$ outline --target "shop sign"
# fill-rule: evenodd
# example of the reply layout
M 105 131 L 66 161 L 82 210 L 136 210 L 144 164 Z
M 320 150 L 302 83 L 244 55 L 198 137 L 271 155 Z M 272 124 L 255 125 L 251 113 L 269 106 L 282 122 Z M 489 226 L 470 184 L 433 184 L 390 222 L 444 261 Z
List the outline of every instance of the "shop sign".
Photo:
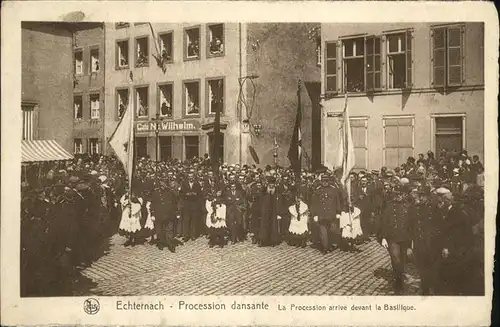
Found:
M 158 130 L 161 132 L 172 132 L 193 131 L 197 131 L 201 129 L 201 125 L 199 121 L 193 120 L 169 120 L 167 121 L 162 121 L 158 123 L 159 125 Z M 155 132 L 157 122 L 153 121 L 140 121 L 136 123 L 136 132 Z

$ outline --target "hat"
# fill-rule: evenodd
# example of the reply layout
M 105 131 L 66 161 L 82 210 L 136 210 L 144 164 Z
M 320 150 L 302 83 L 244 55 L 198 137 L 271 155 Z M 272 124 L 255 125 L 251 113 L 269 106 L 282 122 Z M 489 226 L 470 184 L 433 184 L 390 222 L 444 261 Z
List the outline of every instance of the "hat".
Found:
M 405 178 L 401 178 L 400 181 L 400 183 L 403 185 L 405 185 L 409 183 L 409 179 L 404 177 Z
M 377 170 L 372 170 L 371 173 L 375 175 L 378 175 L 379 173 L 379 171 Z
M 394 176 L 394 171 L 392 170 L 387 170 L 386 172 L 386 176 L 390 177 L 393 176 Z
M 91 176 L 94 176 L 98 174 L 98 172 L 94 170 L 93 169 L 90 173 Z
M 452 193 L 451 192 L 449 189 L 442 187 L 439 188 L 434 191 L 438 194 L 443 195 L 448 193 Z
M 69 178 L 69 182 L 71 183 L 75 183 L 79 181 L 79 178 L 76 176 L 72 176 Z

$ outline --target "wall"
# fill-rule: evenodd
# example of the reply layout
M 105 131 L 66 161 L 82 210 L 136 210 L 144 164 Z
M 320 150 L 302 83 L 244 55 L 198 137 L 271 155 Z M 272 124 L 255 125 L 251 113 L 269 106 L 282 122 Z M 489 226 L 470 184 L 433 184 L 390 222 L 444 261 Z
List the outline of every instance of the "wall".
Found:
M 73 66 L 72 57 L 72 32 L 66 29 L 62 25 L 55 23 L 49 23 L 23 22 L 22 29 L 22 101 L 32 101 L 38 103 L 38 120 L 35 124 L 36 128 L 35 133 L 39 139 L 56 140 L 64 149 L 73 152 L 72 131 L 73 114 L 72 107 L 72 97 L 73 87 L 72 70 Z
M 81 138 L 83 142 L 84 152 L 88 152 L 87 143 L 88 138 L 97 138 L 102 141 L 104 138 L 104 118 L 106 109 L 104 95 L 104 74 L 105 70 L 104 63 L 105 63 L 104 56 L 104 28 L 103 24 L 97 25 L 93 24 L 87 26 L 83 25 L 76 31 L 74 37 L 75 41 L 74 48 L 83 51 L 83 75 L 75 75 L 75 80 L 74 95 L 81 95 L 83 103 L 83 118 L 80 120 L 74 120 L 74 138 Z M 100 97 L 100 112 L 99 119 L 91 119 L 90 94 L 96 94 L 97 92 Z M 91 49 L 99 48 L 99 62 L 100 66 L 98 72 L 91 72 L 91 60 L 90 53 Z
M 106 107 L 111 110 L 106 110 L 105 131 L 105 138 L 109 137 L 117 126 L 116 101 L 116 87 L 130 87 L 129 71 L 133 71 L 133 85 L 149 85 L 149 119 L 154 118 L 156 114 L 157 102 L 157 83 L 168 82 L 173 82 L 173 119 L 182 119 L 183 89 L 183 80 L 194 79 L 200 79 L 200 107 L 201 114 L 199 119 L 200 125 L 213 122 L 213 115 L 206 115 L 206 78 L 219 77 L 225 77 L 225 111 L 220 121 L 227 124 L 227 128 L 224 132 L 225 136 L 225 161 L 236 163 L 239 159 L 239 125 L 236 119 L 236 111 L 238 94 L 239 60 L 239 35 L 238 24 L 224 24 L 224 39 L 225 56 L 215 58 L 206 58 L 206 37 L 207 29 L 206 24 L 200 24 L 201 46 L 201 60 L 184 61 L 183 47 L 184 43 L 184 28 L 197 25 L 175 24 L 153 24 L 153 29 L 155 34 L 169 31 L 173 31 L 173 54 L 174 62 L 168 65 L 165 73 L 159 68 L 151 54 L 156 52 L 152 38 L 149 24 L 136 25 L 132 24 L 127 28 L 115 28 L 115 24 L 106 23 L 106 92 L 105 97 Z M 116 40 L 129 39 L 129 53 L 133 54 L 136 36 L 149 36 L 149 67 L 134 68 L 133 56 L 129 55 L 132 70 L 115 70 L 115 62 Z M 173 146 L 174 157 L 183 157 L 183 148 L 182 135 L 201 135 L 200 150 L 200 156 L 209 151 L 206 147 L 207 142 L 206 131 L 199 130 L 195 132 L 164 132 L 159 135 L 174 135 Z M 154 132 L 142 136 L 149 136 L 148 145 L 148 153 L 154 157 L 155 147 Z
M 384 30 L 414 28 L 414 55 L 413 59 L 414 85 L 410 92 L 398 90 L 384 91 L 368 97 L 365 93 L 349 94 L 348 106 L 351 117 L 368 117 L 368 169 L 378 169 L 384 165 L 383 150 L 383 117 L 387 115 L 409 115 L 415 117 L 414 134 L 414 157 L 429 150 L 435 151 L 435 145 L 433 141 L 432 114 L 460 114 L 465 115 L 465 147 L 471 155 L 477 154 L 483 159 L 484 151 L 484 55 L 482 23 L 468 23 L 466 27 L 465 42 L 465 70 L 464 85 L 460 88 L 444 92 L 436 90 L 431 87 L 431 61 L 430 24 L 396 24 L 392 25 L 370 24 L 328 24 L 322 25 L 322 41 L 335 40 L 342 35 L 353 35 L 362 33 L 373 34 L 379 34 Z M 330 167 L 336 162 L 336 154 L 338 139 L 339 119 L 327 116 L 328 112 L 340 112 L 344 106 L 344 96 L 340 94 L 331 98 L 326 96 L 323 102 L 323 120 L 324 124 L 323 137 L 324 145 L 323 162 Z M 325 88 L 322 77 L 322 93 Z
M 311 158 L 312 123 L 311 119 L 312 111 L 312 102 L 306 87 L 307 83 L 318 81 L 320 77 L 320 71 L 316 64 L 316 43 L 308 39 L 308 31 L 318 24 L 285 23 L 271 24 L 248 24 L 247 55 L 247 75 L 259 75 L 255 81 L 255 98 L 253 99 L 253 90 L 251 83 L 247 83 L 246 93 L 249 107 L 253 108 L 249 124 L 261 124 L 263 128 L 261 137 L 252 135 L 250 143 L 255 149 L 262 165 L 273 164 L 274 138 L 276 138 L 279 148 L 279 164 L 286 166 L 290 165 L 287 157 L 296 117 L 297 107 L 297 89 L 298 79 L 302 80 L 301 96 L 303 117 L 302 124 L 302 132 L 303 148 Z M 254 162 L 247 156 L 250 163 Z

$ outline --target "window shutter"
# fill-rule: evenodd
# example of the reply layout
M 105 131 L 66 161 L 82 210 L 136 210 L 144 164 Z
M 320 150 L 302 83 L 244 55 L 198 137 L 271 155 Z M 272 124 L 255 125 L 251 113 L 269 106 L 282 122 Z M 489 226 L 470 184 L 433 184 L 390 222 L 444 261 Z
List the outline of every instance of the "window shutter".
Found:
M 457 26 L 455 27 L 449 27 L 447 30 L 447 74 L 447 82 L 449 86 L 458 86 L 462 85 L 463 79 L 463 58 L 464 46 L 463 42 L 464 36 L 465 31 L 463 26 Z
M 445 79 L 446 71 L 446 29 L 443 27 L 439 28 L 435 28 L 431 30 L 432 54 L 432 83 L 434 87 L 444 87 L 446 78 Z
M 337 44 L 334 40 L 334 42 L 326 42 L 325 45 L 325 80 L 326 90 L 325 88 L 326 93 L 337 93 L 338 88 L 337 85 Z
M 364 58 L 365 62 L 365 84 L 366 92 L 374 92 L 374 65 L 375 59 L 374 52 L 374 48 L 375 36 L 366 36 L 365 39 L 365 54 Z
M 412 49 L 413 31 L 411 30 L 407 30 L 406 33 L 406 71 L 405 86 L 408 90 L 409 89 L 413 86 L 412 63 L 413 63 L 412 56 Z

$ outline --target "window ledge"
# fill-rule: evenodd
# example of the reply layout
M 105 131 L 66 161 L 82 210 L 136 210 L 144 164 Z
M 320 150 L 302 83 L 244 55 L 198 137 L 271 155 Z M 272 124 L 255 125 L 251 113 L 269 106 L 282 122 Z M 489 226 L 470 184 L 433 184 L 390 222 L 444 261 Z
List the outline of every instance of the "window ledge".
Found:
M 212 58 L 223 57 L 225 56 L 225 52 L 221 52 L 223 53 L 218 53 L 214 54 L 210 53 L 207 53 L 207 58 Z
M 149 63 L 144 63 L 140 64 L 136 64 L 135 66 L 136 68 L 149 67 Z
M 184 61 L 193 61 L 200 60 L 200 56 L 196 56 L 198 57 L 186 57 L 185 56 Z
M 115 69 L 118 70 L 124 70 L 129 69 L 129 68 L 128 64 L 127 66 L 116 66 Z

